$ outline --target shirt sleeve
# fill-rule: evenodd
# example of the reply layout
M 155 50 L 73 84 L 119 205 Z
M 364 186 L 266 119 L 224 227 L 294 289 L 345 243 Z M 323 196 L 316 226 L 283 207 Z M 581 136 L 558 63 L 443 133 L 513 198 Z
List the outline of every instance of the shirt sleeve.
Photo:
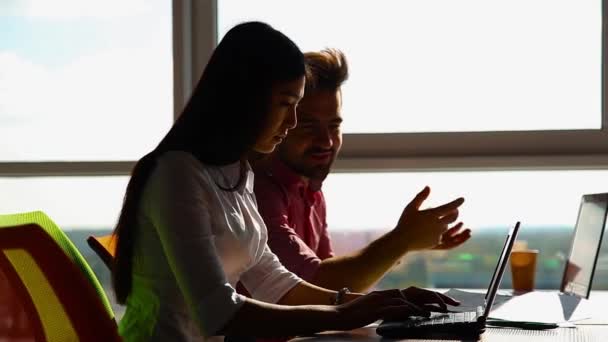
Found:
M 290 290 L 303 280 L 286 269 L 280 262 L 276 255 L 266 245 L 263 255 L 257 264 L 241 275 L 241 281 L 253 298 L 259 300 L 271 303 L 276 303 Z
M 322 260 L 333 257 L 334 256 L 333 247 L 332 249 L 331 239 L 327 227 L 327 222 L 323 222 L 323 229 L 321 234 L 319 238 L 319 243 L 317 252 L 317 256 Z M 319 190 L 319 208 L 322 212 L 322 217 L 326 217 L 325 212 L 326 214 L 326 204 L 325 199 L 323 193 Z
M 148 216 L 157 230 L 166 257 L 189 308 L 203 335 L 212 336 L 223 327 L 245 301 L 228 282 L 217 254 L 213 235 L 210 226 L 210 216 L 205 203 L 209 203 L 211 186 L 206 180 L 199 167 L 200 163 L 190 154 L 183 152 L 169 152 L 158 159 L 156 168 L 148 180 L 145 207 Z
M 281 263 L 290 271 L 309 282 L 313 279 L 321 263 L 321 259 L 316 254 L 297 234 L 294 229 L 290 226 L 288 217 L 288 207 L 287 198 L 279 186 L 267 177 L 257 177 L 254 188 L 259 211 L 267 227 L 268 233 L 268 244 L 273 253 L 277 256 Z
M 327 227 L 326 225 L 323 231 L 322 235 L 320 237 L 318 250 L 317 254 L 320 259 L 323 260 L 330 258 L 334 256 L 334 253 L 331 245 L 331 241 L 330 237 L 328 233 Z

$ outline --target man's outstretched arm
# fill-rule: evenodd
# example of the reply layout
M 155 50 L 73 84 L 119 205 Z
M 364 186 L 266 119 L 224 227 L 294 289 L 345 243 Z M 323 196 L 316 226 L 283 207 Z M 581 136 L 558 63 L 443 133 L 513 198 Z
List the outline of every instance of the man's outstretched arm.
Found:
M 396 228 L 390 231 L 363 248 L 348 255 L 332 257 L 322 261 L 313 277 L 310 281 L 319 286 L 332 289 L 347 287 L 353 291 L 360 292 L 366 291 L 378 281 L 408 252 L 429 249 L 449 249 L 459 246 L 470 238 L 470 229 L 462 230 L 463 223 L 459 223 L 448 229 L 448 226 L 458 219 L 458 208 L 464 200 L 458 199 L 438 207 L 424 210 L 420 210 L 420 206 L 430 193 L 428 186 L 414 198 L 403 211 Z

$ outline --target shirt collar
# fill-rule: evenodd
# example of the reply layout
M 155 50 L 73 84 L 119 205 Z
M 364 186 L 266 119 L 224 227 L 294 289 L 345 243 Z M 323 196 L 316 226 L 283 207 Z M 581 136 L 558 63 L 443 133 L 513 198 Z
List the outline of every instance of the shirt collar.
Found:
M 247 165 L 246 179 L 244 183 L 244 187 L 246 191 L 253 195 L 254 191 L 254 174 L 248 162 Z

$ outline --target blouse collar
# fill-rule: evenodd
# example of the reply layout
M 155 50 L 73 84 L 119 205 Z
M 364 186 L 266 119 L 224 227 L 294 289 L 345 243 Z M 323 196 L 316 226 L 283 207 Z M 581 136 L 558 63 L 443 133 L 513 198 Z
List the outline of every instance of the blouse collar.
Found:
M 221 166 L 216 166 L 211 168 L 213 171 L 213 177 L 218 184 L 225 188 L 232 188 L 238 183 L 241 172 L 241 161 L 237 161 L 233 163 Z M 248 192 L 253 194 L 254 186 L 254 176 L 250 164 L 246 161 L 244 164 L 246 168 L 245 176 L 245 180 L 235 189 L 240 193 Z

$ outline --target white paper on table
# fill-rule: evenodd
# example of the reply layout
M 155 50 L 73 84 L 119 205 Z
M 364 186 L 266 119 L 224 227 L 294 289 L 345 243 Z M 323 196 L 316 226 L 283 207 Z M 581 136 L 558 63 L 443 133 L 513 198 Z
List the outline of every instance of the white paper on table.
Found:
M 594 314 L 588 300 L 555 292 L 538 292 L 534 291 L 514 297 L 496 309 L 491 311 L 489 317 L 506 320 L 547 323 L 556 323 L 571 322 L 589 318 Z

